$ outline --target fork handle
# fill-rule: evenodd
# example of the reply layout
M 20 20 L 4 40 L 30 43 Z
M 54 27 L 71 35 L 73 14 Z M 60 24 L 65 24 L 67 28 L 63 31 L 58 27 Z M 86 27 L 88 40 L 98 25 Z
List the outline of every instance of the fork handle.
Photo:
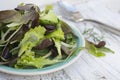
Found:
M 101 26 L 101 27 L 106 30 L 111 32 L 112 33 L 116 34 L 116 35 L 120 36 L 120 30 L 115 28 L 112 26 L 106 24 L 97 20 L 89 19 L 79 19 L 78 22 L 83 22 L 87 21 L 88 22 L 96 23 L 103 26 Z

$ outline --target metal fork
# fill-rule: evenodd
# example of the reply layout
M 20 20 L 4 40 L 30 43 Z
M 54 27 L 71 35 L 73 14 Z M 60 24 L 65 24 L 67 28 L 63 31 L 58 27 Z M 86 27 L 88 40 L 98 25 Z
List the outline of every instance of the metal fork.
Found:
M 67 19 L 75 22 L 84 22 L 84 21 L 96 23 L 100 25 L 103 25 L 101 26 L 100 27 L 110 32 L 119 36 L 120 36 L 120 30 L 117 29 L 112 26 L 106 24 L 97 20 L 89 19 L 87 19 L 83 18 L 79 11 L 74 7 L 66 2 L 65 2 L 61 0 L 58 1 L 58 6 L 60 10 L 62 16 Z

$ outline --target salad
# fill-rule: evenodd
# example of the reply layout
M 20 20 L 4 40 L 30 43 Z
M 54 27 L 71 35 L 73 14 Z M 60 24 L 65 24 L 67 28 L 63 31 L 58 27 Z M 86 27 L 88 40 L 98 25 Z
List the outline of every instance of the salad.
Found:
M 45 9 L 41 11 L 38 6 L 37 6 L 33 4 L 20 4 L 13 10 L 8 10 L 0 11 L 0 64 L 3 65 L 10 66 L 8 67 L 20 68 L 24 69 L 25 68 L 42 68 L 53 65 L 57 63 L 61 62 L 70 57 L 74 52 L 74 51 L 78 50 L 76 42 L 77 37 L 72 33 L 72 31 L 68 25 L 58 18 L 52 10 L 52 6 L 48 5 Z

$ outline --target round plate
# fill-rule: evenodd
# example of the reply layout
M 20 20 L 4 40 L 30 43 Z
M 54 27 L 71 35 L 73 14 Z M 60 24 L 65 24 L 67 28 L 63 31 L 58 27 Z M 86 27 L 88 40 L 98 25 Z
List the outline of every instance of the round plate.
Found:
M 68 66 L 73 63 L 79 58 L 81 54 L 80 51 L 75 51 L 75 52 L 72 56 L 65 60 L 59 63 L 55 64 L 51 66 L 40 69 L 17 69 L 10 67 L 2 65 L 0 65 L 0 71 L 3 72 L 16 75 L 36 75 L 49 73 L 57 71 L 62 69 Z M 85 41 L 79 30 L 76 28 L 78 27 L 76 27 L 72 24 L 69 22 L 69 25 L 73 32 L 77 37 L 77 47 L 84 47 L 85 43 Z M 67 21 L 66 23 L 68 23 Z

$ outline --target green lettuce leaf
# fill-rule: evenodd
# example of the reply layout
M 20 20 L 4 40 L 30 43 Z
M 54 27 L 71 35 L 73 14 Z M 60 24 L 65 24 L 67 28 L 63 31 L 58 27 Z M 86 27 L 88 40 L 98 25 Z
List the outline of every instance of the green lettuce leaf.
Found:
M 106 47 L 97 48 L 94 44 L 87 41 L 86 42 L 86 46 L 85 47 L 89 53 L 97 57 L 101 57 L 106 55 L 105 52 L 108 52 L 113 53 L 115 52 L 110 49 Z
M 20 45 L 20 48 L 18 56 L 21 56 L 26 50 L 30 50 L 39 43 L 43 40 L 45 32 L 46 31 L 44 27 L 38 26 L 38 27 L 33 28 L 35 29 L 31 29 L 27 32 L 26 33 L 24 37 L 20 43 L 19 47 Z
M 68 33 L 66 36 L 66 43 L 70 44 L 71 45 L 76 45 L 76 36 L 71 33 Z
M 48 38 L 52 38 L 54 42 L 57 49 L 58 53 L 60 57 L 62 56 L 61 53 L 61 43 L 63 39 L 64 41 L 64 33 L 61 28 L 61 23 L 58 23 L 57 26 L 57 30 L 54 31 L 47 35 L 45 36 Z
M 55 46 L 57 49 L 58 53 L 60 57 L 62 56 L 61 51 L 61 40 L 53 38 L 55 45 Z
M 101 57 L 106 55 L 104 54 L 106 53 L 99 51 L 98 50 L 95 46 L 91 44 L 88 49 L 88 52 L 93 55 L 97 57 Z
M 51 10 L 53 10 L 53 5 L 46 5 L 45 10 L 46 13 L 50 11 Z
M 57 39 L 64 40 L 64 32 L 63 32 L 61 27 L 61 23 L 59 22 L 56 27 L 57 27 L 57 29 L 45 36 L 48 38 L 53 38 Z
M 45 24 L 45 25 L 48 24 L 57 24 L 58 23 L 58 19 L 56 15 L 51 11 L 50 11 L 46 14 L 44 13 L 40 15 L 44 15 L 40 17 L 40 23 Z
M 44 68 L 42 67 L 46 66 L 57 63 L 57 62 L 61 62 L 60 61 L 55 59 L 51 60 L 44 57 L 39 57 L 35 58 L 35 53 L 33 51 L 29 50 L 25 51 L 25 54 L 22 55 L 20 59 L 18 59 L 17 64 L 16 63 L 15 68 L 25 68 L 27 66 L 32 66 L 38 68 Z

